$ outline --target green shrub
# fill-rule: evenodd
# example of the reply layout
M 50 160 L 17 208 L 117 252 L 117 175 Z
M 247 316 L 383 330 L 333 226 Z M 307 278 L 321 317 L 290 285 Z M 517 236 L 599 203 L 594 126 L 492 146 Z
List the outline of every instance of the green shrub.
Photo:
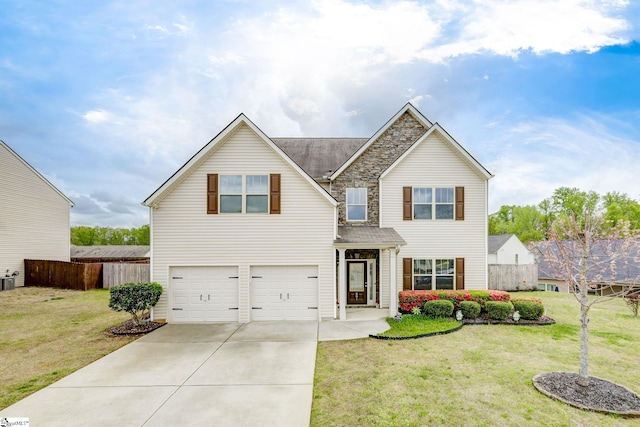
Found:
M 424 307 L 424 312 L 427 317 L 434 318 L 445 317 L 449 317 L 453 314 L 454 308 L 454 303 L 448 300 L 433 300 L 425 302 Z
M 459 305 L 464 317 L 464 318 L 473 319 L 477 318 L 480 314 L 481 308 L 480 304 L 474 301 L 462 301 Z
M 150 309 L 157 304 L 163 289 L 161 285 L 152 281 L 151 283 L 127 283 L 110 288 L 110 296 L 109 307 L 116 311 L 124 311 L 130 314 L 135 324 L 140 325 Z
M 538 320 L 543 315 L 544 311 L 544 304 L 533 301 L 517 300 L 512 301 L 514 310 L 518 311 L 522 319 L 533 320 Z
M 489 318 L 495 320 L 505 320 L 510 315 L 513 310 L 513 305 L 511 302 L 497 301 L 487 301 L 485 304 L 485 309 Z

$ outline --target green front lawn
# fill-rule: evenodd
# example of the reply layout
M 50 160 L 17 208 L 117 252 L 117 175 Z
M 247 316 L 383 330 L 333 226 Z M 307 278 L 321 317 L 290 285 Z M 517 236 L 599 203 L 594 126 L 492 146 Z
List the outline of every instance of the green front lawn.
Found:
M 401 321 L 397 321 L 392 318 L 387 318 L 387 322 L 390 326 L 390 329 L 378 335 L 382 337 L 391 337 L 400 338 L 421 336 L 448 332 L 460 327 L 463 323 L 451 318 L 439 318 L 431 319 L 422 314 L 416 315 L 404 315 Z
M 109 290 L 80 291 L 34 287 L 21 287 L 11 291 L 0 292 L 0 394 L 0 410 L 134 340 L 132 337 L 108 337 L 103 333 L 106 328 L 120 323 L 131 317 L 126 313 L 118 313 L 108 308 Z
M 318 343 L 313 405 L 311 422 L 313 426 L 569 426 L 636 426 L 640 421 L 583 411 L 550 399 L 536 391 L 532 384 L 532 377 L 536 374 L 555 371 L 577 371 L 579 366 L 579 306 L 571 294 L 535 292 L 515 294 L 519 297 L 530 296 L 542 298 L 549 316 L 556 320 L 556 325 L 538 326 L 491 325 L 467 325 L 454 333 L 412 340 L 392 341 L 369 339 Z M 622 300 L 594 306 L 591 312 L 590 366 L 592 375 L 605 378 L 640 393 L 640 318 L 634 318 Z

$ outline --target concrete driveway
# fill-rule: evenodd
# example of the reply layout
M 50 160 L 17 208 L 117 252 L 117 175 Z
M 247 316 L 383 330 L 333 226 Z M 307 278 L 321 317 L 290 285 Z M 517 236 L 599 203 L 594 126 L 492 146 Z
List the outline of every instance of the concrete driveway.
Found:
M 114 352 L 0 412 L 0 417 L 29 417 L 30 426 L 237 426 L 309 426 L 316 350 L 318 338 L 318 322 L 255 322 L 246 324 L 167 325 Z

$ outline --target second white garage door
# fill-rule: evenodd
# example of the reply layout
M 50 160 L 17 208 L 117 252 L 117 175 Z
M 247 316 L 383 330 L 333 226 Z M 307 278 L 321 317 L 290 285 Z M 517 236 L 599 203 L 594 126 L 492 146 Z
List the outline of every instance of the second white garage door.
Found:
M 318 320 L 318 266 L 251 266 L 251 312 L 253 321 L 268 320 Z
M 172 267 L 170 272 L 172 299 L 172 320 L 176 322 L 238 322 L 238 306 L 239 291 L 238 268 L 231 266 L 200 266 L 196 267 L 187 266 L 183 267 Z

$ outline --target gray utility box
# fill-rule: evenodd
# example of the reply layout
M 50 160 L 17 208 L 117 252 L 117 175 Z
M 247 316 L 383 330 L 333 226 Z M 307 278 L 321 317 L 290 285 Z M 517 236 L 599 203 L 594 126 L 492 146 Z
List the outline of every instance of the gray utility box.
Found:
M 15 289 L 15 278 L 13 277 L 0 277 L 0 281 L 1 289 L 2 291 Z

